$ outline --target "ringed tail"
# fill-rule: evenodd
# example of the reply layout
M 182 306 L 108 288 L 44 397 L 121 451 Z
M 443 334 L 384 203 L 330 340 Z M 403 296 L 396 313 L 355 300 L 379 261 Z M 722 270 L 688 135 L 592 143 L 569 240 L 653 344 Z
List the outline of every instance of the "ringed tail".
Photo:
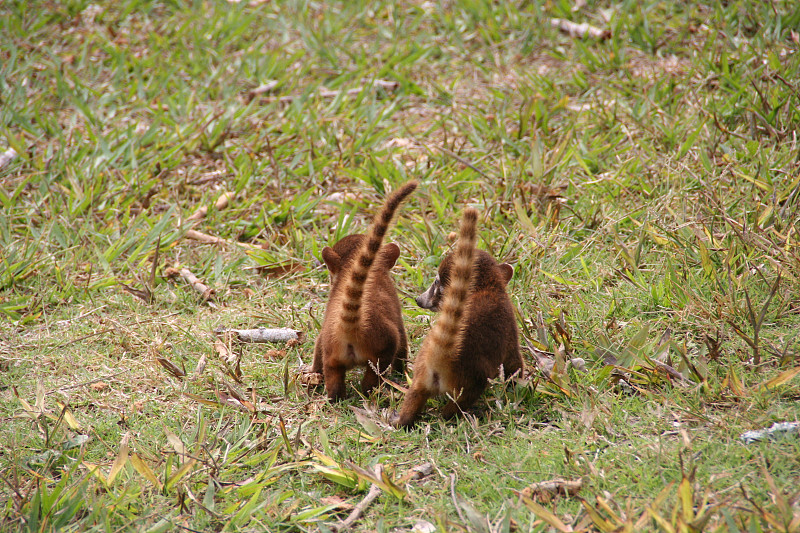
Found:
M 344 329 L 351 332 L 357 330 L 360 320 L 362 298 L 369 271 L 373 264 L 397 209 L 404 199 L 417 188 L 418 184 L 417 180 L 411 180 L 389 195 L 379 213 L 375 216 L 367 234 L 367 238 L 358 254 L 354 259 L 352 268 L 345 286 L 345 298 L 342 304 L 342 311 L 341 322 Z
M 474 252 L 477 239 L 476 231 L 478 211 L 473 208 L 466 208 L 462 217 L 459 233 L 459 237 L 454 254 L 454 260 L 449 283 L 445 291 L 444 299 L 439 316 L 425 342 L 432 357 L 443 356 L 454 352 L 460 337 L 462 318 L 465 311 L 465 302 L 469 294 L 473 269 Z

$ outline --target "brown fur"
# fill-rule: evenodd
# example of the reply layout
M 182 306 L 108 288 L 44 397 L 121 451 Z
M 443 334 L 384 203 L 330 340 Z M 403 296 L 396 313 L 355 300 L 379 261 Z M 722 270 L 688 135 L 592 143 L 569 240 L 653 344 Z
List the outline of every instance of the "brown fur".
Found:
M 436 310 L 441 309 L 441 314 L 423 345 L 415 361 L 413 382 L 405 397 L 395 424 L 406 427 L 413 424 L 429 398 L 445 394 L 452 398 L 442 410 L 444 418 L 450 418 L 474 403 L 486 388 L 488 380 L 499 376 L 501 364 L 507 377 L 523 369 L 523 363 L 519 349 L 517 327 L 511 302 L 505 288 L 513 273 L 512 267 L 505 263 L 500 265 L 486 252 L 474 249 L 477 213 L 474 209 L 467 209 L 462 220 L 458 244 L 455 251 L 443 259 L 436 279 L 428 290 L 416 299 L 420 307 Z
M 345 372 L 356 366 L 366 366 L 361 389 L 366 394 L 380 382 L 377 372 L 382 372 L 390 366 L 402 371 L 407 352 L 407 341 L 398 297 L 389 273 L 399 256 L 399 247 L 393 243 L 381 245 L 398 206 L 419 184 L 415 181 L 410 181 L 391 194 L 373 221 L 367 235 L 355 234 L 340 239 L 332 248 L 326 246 L 321 252 L 331 276 L 331 291 L 320 332 L 315 345 L 312 372 L 322 373 L 328 397 L 333 401 L 345 397 Z

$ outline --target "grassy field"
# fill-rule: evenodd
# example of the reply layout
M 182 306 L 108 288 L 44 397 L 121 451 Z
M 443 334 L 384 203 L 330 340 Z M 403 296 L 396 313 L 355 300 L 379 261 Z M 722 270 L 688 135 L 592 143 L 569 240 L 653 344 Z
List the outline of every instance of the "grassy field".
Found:
M 362 531 L 800 531 L 800 437 L 744 443 L 740 433 L 800 419 L 800 215 L 800 168 L 797 133 L 800 122 L 800 10 L 794 1 L 661 2 L 467 1 L 165 1 L 11 0 L 0 3 L 0 155 L 0 289 L 0 528 L 34 531 L 296 531 L 335 530 L 375 485 L 382 491 L 351 528 Z M 357 393 L 358 371 L 349 375 L 349 400 L 334 406 L 301 376 L 301 364 L 309 364 L 330 285 L 319 251 L 345 234 L 364 231 L 386 193 L 412 177 L 421 181 L 388 235 L 403 251 L 394 272 L 413 355 L 435 319 L 410 299 L 429 285 L 465 205 L 481 211 L 479 246 L 516 267 L 508 289 L 516 306 L 528 372 L 522 381 L 493 384 L 475 409 L 455 421 L 443 422 L 434 401 L 415 431 L 395 431 L 385 424 L 403 396 L 388 384 L 365 398 Z M 304 332 L 305 343 L 238 344 L 219 341 L 215 328 L 289 327 Z M 581 486 L 577 493 L 549 499 L 532 485 L 558 477 Z M 556 17 L 610 31 L 610 35 L 574 37 L 551 25 Z M 214 292 L 208 301 L 168 268 L 189 270 Z M 537 356 L 556 360 L 549 378 L 537 368 Z M 585 360 L 585 373 L 564 364 L 575 357 Z

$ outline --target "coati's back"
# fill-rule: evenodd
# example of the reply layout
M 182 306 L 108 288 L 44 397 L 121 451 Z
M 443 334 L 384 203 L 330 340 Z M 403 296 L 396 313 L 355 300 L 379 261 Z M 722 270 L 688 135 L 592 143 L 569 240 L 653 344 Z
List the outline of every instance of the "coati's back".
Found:
M 464 282 L 462 240 L 461 234 L 457 250 L 442 261 L 436 279 L 430 288 L 416 300 L 422 308 L 441 310 L 441 314 L 429 336 L 433 341 L 426 340 L 415 362 L 413 383 L 405 399 L 396 424 L 402 426 L 411 425 L 424 407 L 427 398 L 447 393 L 453 399 L 442 409 L 443 416 L 450 417 L 473 404 L 486 388 L 488 380 L 498 376 L 501 364 L 507 377 L 520 370 L 523 365 L 518 343 L 518 333 L 512 305 L 505 288 L 514 272 L 510 265 L 497 263 L 486 251 L 473 250 L 469 291 L 462 301 L 462 314 L 455 329 L 450 321 L 456 314 L 450 308 L 454 295 L 461 293 Z M 455 330 L 456 344 L 450 348 L 447 341 Z M 442 320 L 445 325 L 441 328 L 437 327 Z M 464 232 L 464 221 L 462 221 L 462 236 Z
M 475 252 L 477 218 L 478 214 L 476 210 L 467 208 L 462 217 L 458 241 L 454 253 L 448 256 L 447 286 L 438 292 L 439 299 L 435 305 L 441 312 L 431 331 L 424 341 L 415 361 L 413 381 L 406 395 L 395 423 L 398 427 L 411 425 L 423 408 L 428 398 L 449 392 L 460 382 L 457 358 L 464 333 L 464 317 L 469 311 L 470 287 L 473 276 L 473 259 Z
M 399 256 L 399 247 L 395 244 L 381 245 L 396 211 L 402 202 L 418 185 L 416 181 L 411 181 L 390 194 L 365 235 L 351 235 L 343 238 L 331 248 L 323 248 L 322 255 L 332 279 L 331 291 L 320 334 L 317 340 L 312 372 L 323 372 L 328 397 L 339 400 L 345 393 L 344 377 L 346 370 L 355 366 L 367 366 L 361 388 L 367 392 L 380 381 L 375 369 L 382 371 L 392 364 L 398 368 L 407 353 L 407 344 L 398 297 L 389 273 Z

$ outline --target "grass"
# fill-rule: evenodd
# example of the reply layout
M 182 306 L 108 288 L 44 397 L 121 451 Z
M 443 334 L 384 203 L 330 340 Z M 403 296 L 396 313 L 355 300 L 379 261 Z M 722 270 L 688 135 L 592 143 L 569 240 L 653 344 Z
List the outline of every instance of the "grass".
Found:
M 0 4 L 0 153 L 12 147 L 18 155 L 0 170 L 0 518 L 4 527 L 26 530 L 331 530 L 376 481 L 384 491 L 354 526 L 363 532 L 435 527 L 442 531 L 647 530 L 682 531 L 798 531 L 798 438 L 742 444 L 740 433 L 800 418 L 798 260 L 800 77 L 800 12 L 792 2 L 605 2 L 574 9 L 574 2 L 264 2 L 38 1 Z M 530 375 L 516 385 L 495 383 L 474 411 L 454 422 L 442 422 L 433 405 L 416 431 L 392 431 L 381 423 L 403 398 L 391 387 L 335 405 L 297 379 L 300 362 L 309 363 L 329 287 L 319 251 L 348 232 L 363 231 L 386 192 L 412 177 L 422 181 L 390 234 L 403 250 L 394 275 L 401 295 L 414 297 L 429 283 L 465 204 L 481 210 L 480 246 L 516 266 L 509 288 L 526 344 L 555 354 L 559 362 L 548 381 L 525 350 Z M 214 328 L 260 326 L 302 329 L 309 341 L 292 346 L 234 345 L 241 372 L 223 362 L 214 347 Z M 557 477 L 584 481 L 578 496 L 534 501 L 519 495 L 530 484 Z M 608 40 L 573 39 L 550 26 L 555 17 L 612 30 Z M 415 354 L 433 318 L 404 297 L 404 315 Z M 184 283 L 164 276 L 170 266 L 185 266 L 217 293 L 210 306 Z M 228 245 L 203 244 L 185 236 L 190 228 L 225 239 Z M 560 364 L 575 356 L 586 360 L 583 374 Z M 426 461 L 435 468 L 421 480 L 407 477 Z M 225 191 L 236 195 L 224 210 L 212 206 Z M 673 365 L 686 379 L 670 378 L 657 363 Z M 212 208 L 200 222 L 186 220 L 205 205 Z M 385 480 L 373 480 L 376 464 L 385 465 Z M 123 287 L 151 293 L 148 303 Z

